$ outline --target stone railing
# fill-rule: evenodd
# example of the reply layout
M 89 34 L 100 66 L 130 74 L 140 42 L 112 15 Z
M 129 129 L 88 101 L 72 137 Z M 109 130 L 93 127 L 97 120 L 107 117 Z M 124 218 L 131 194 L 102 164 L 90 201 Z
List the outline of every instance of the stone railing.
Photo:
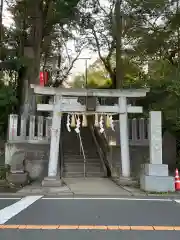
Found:
M 50 141 L 52 119 L 51 117 L 37 116 L 30 116 L 26 119 L 23 118 L 23 116 L 19 116 L 12 113 L 9 117 L 8 139 L 9 141 L 38 140 Z M 130 144 L 133 145 L 148 145 L 149 141 L 148 130 L 148 124 L 149 120 L 145 119 L 138 119 L 134 118 L 136 119 L 129 119 L 129 136 Z M 115 132 L 110 129 L 105 129 L 105 133 L 110 143 L 116 141 L 116 145 L 120 144 L 119 135 L 120 137 L 119 130 L 119 121 L 114 121 L 115 127 Z
M 16 141 L 31 140 L 29 141 L 36 140 L 40 140 L 49 141 L 50 139 L 51 131 L 50 133 L 52 123 L 52 119 L 51 117 L 37 116 L 30 116 L 26 119 L 22 116 L 14 115 L 16 114 L 11 114 L 9 117 L 8 136 L 8 140 L 11 141 Z
M 149 145 L 149 119 L 140 118 L 140 119 L 135 118 L 133 119 L 128 119 L 129 123 L 129 141 L 130 145 L 137 146 L 145 146 Z M 111 128 L 105 129 L 105 135 L 109 144 L 110 145 L 114 145 L 119 146 L 120 144 L 120 136 L 119 121 L 117 120 L 118 121 L 114 121 L 115 128 L 115 132 L 110 129 Z

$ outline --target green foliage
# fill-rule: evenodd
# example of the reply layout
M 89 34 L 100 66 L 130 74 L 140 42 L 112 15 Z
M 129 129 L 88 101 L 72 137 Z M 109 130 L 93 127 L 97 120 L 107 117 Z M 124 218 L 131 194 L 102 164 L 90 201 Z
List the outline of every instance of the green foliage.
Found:
M 99 56 L 99 60 L 88 70 L 88 82 L 93 82 L 93 87 L 97 86 L 102 87 L 108 87 L 107 81 L 111 81 L 114 77 L 113 70 L 115 66 L 122 69 L 124 82 L 123 84 L 125 88 L 130 88 L 149 87 L 151 90 L 147 97 L 141 100 L 137 100 L 138 104 L 143 106 L 146 114 L 151 110 L 162 110 L 163 114 L 163 121 L 164 127 L 168 129 L 175 134 L 180 131 L 180 53 L 180 5 L 179 1 L 160 0 L 156 1 L 148 0 L 144 1 L 138 0 L 122 1 L 121 7 L 121 11 L 123 22 L 121 29 L 121 40 L 122 44 L 121 51 L 121 66 L 116 66 L 115 58 L 116 44 L 116 33 L 114 13 L 114 6 L 115 2 L 109 0 L 109 4 L 104 5 L 101 1 L 88 1 L 88 8 L 89 12 L 85 11 L 86 20 L 86 24 L 81 24 L 83 33 L 86 34 L 90 48 L 97 52 Z M 148 72 L 143 70 L 148 64 Z
M 152 90 L 148 94 L 146 98 L 139 100 L 139 104 L 140 104 L 144 107 L 144 111 L 157 110 L 161 110 L 163 115 L 163 126 L 176 135 L 180 133 L 180 69 L 175 67 L 166 60 L 156 60 L 149 65 L 149 71 L 146 80 L 146 86 Z
M 111 79 L 107 77 L 109 76 L 104 76 L 102 71 L 98 70 L 100 71 L 97 70 L 93 72 L 91 69 L 89 72 L 88 70 L 87 83 L 87 87 L 90 88 L 102 88 L 106 87 L 111 86 Z M 86 83 L 86 80 L 84 74 L 78 76 L 76 76 L 73 82 L 73 87 L 76 88 L 80 88 L 85 87 Z
M 110 77 L 108 72 L 101 61 L 97 60 L 88 68 L 88 72 L 87 81 L 88 87 L 95 88 L 110 88 L 112 84 L 112 81 Z M 145 85 L 145 75 L 140 67 L 134 62 L 127 58 L 124 58 L 123 61 L 124 82 L 124 87 L 127 88 L 134 88 L 142 86 L 143 81 Z M 74 82 L 74 87 L 82 87 L 85 83 L 85 77 L 84 75 L 80 75 L 75 77 Z M 114 60 L 112 58 L 112 66 Z
M 5 180 L 6 178 L 6 169 L 4 167 L 0 167 L 0 180 Z
M 164 126 L 174 132 L 180 131 L 180 113 L 179 109 L 180 103 L 180 71 L 179 67 L 180 59 L 180 7 L 178 1 L 160 0 L 155 1 L 149 0 L 144 1 L 140 0 L 128 0 L 122 1 L 121 10 L 123 21 L 121 32 L 121 40 L 122 44 L 121 51 L 121 66 L 116 66 L 115 56 L 116 46 L 116 29 L 114 9 L 115 1 L 110 0 L 105 4 L 101 1 L 90 0 L 86 1 L 72 0 L 23 0 L 25 1 L 13 3 L 10 8 L 15 22 L 15 26 L 8 30 L 4 28 L 4 43 L 9 42 L 11 50 L 6 48 L 7 44 L 3 44 L 3 59 L 11 62 L 12 69 L 19 69 L 22 64 L 32 66 L 31 73 L 38 73 L 39 69 L 39 62 L 43 59 L 43 63 L 48 61 L 53 55 L 55 51 L 59 53 L 59 61 L 61 66 L 64 60 L 62 55 L 64 43 L 71 39 L 75 39 L 74 30 L 75 28 L 83 41 L 86 40 L 89 48 L 98 53 L 99 58 L 88 70 L 88 87 L 95 88 L 110 88 L 115 75 L 113 71 L 115 66 L 122 69 L 125 88 L 151 87 L 151 91 L 146 98 L 139 100 L 145 111 L 153 110 L 163 110 L 163 116 Z M 0 90 L 0 111 L 4 113 L 3 121 L 6 121 L 6 110 L 12 109 L 12 105 L 16 104 L 16 100 L 11 96 L 15 96 L 13 89 L 6 90 L 10 86 L 4 86 Z M 32 45 L 35 56 L 34 61 L 30 63 L 22 55 L 22 47 L 27 44 Z M 86 81 L 84 75 L 80 75 L 75 78 L 74 87 L 80 87 L 84 86 Z M 148 65 L 148 72 L 144 72 L 144 67 Z M 64 74 L 60 74 L 64 80 Z M 2 93 L 8 91 L 7 95 Z M 67 66 L 63 69 L 67 70 Z M 34 82 L 34 78 L 35 74 L 32 78 Z
M 10 166 L 0 166 L 0 180 L 5 180 L 6 178 L 7 172 L 8 174 L 10 170 Z
M 1 80 L 0 85 L 0 135 L 1 139 L 4 139 L 6 135 L 8 120 L 8 115 L 12 113 L 13 113 L 14 107 L 18 104 L 17 99 L 15 94 L 16 92 L 14 87 L 16 86 L 12 85 L 5 85 Z
M 173 134 L 177 134 L 180 130 L 180 69 L 172 65 L 169 61 L 165 60 L 155 60 L 150 62 L 148 69 L 149 69 L 148 73 L 143 72 L 141 68 L 136 64 L 131 61 L 128 61 L 128 59 L 124 59 L 124 67 L 123 69 L 125 73 L 124 84 L 124 88 L 136 88 L 147 87 L 151 89 L 146 98 L 141 99 L 137 101 L 137 105 L 140 105 L 144 107 L 144 115 L 148 117 L 148 112 L 152 110 L 161 110 L 163 114 L 163 121 L 164 127 L 168 128 Z M 89 67 L 88 72 L 88 79 L 87 83 L 89 88 L 108 88 L 111 84 L 111 80 L 108 76 L 107 72 L 99 61 L 96 61 L 93 65 Z M 74 80 L 74 86 L 81 88 L 85 83 L 85 79 L 84 75 L 78 75 Z

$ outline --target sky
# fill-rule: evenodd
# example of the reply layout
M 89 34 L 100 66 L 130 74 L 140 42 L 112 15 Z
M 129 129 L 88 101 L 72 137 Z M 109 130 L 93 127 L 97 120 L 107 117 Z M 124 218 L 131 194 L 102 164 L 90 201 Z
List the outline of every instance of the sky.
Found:
M 98 58 L 98 54 L 93 52 L 92 52 L 86 48 L 82 51 L 82 52 L 78 59 L 74 65 L 73 70 L 72 68 L 71 75 L 69 77 L 69 81 L 71 81 L 74 77 L 74 76 L 79 74 L 81 73 L 85 73 L 85 63 L 86 65 L 85 59 L 79 59 L 82 58 L 89 58 L 87 62 L 87 64 L 88 66 L 94 62 Z M 3 18 L 3 23 L 6 27 L 10 27 L 9 26 L 14 23 L 13 22 L 11 15 L 7 10 L 7 5 L 5 1 L 4 1 Z M 70 41 L 68 44 L 68 47 L 73 49 L 74 48 L 72 43 Z

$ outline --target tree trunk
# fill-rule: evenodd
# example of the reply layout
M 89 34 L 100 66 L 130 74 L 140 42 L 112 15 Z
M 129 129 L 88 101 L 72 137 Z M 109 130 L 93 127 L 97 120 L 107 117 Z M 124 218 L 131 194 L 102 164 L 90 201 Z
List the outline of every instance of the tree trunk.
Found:
M 4 20 L 2 20 L 3 6 L 3 0 L 0 0 L 0 61 L 2 57 L 2 42 L 3 38 L 2 40 L 3 30 L 3 26 L 2 21 Z
M 122 0 L 116 0 L 115 8 L 116 26 L 116 88 L 123 88 L 123 75 L 122 52 L 122 17 L 121 10 Z
M 40 3 L 42 2 L 38 0 L 38 2 L 35 6 L 34 12 L 35 16 L 33 27 L 33 35 L 31 40 L 32 50 L 33 56 L 29 56 L 32 57 L 32 61 L 27 71 L 26 80 L 25 78 L 24 85 L 25 91 L 24 104 L 23 111 L 24 115 L 30 114 L 34 115 L 36 112 L 36 98 L 32 91 L 32 89 L 30 89 L 30 84 L 39 84 L 39 75 L 40 67 L 41 53 L 41 49 L 43 34 L 43 18 L 41 6 Z

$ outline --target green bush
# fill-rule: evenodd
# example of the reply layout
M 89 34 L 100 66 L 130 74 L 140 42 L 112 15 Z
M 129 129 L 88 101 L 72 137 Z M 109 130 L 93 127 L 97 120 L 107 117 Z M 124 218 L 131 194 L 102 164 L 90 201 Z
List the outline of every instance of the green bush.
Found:
M 6 179 L 6 175 L 9 171 L 10 170 L 9 166 L 4 167 L 6 166 L 1 166 L 0 169 L 0 180 L 5 180 Z
M 14 112 L 13 111 L 13 110 L 17 103 L 17 100 L 13 86 L 6 85 L 5 86 L 1 80 L 0 81 L 0 137 L 1 139 L 5 139 L 6 135 L 6 133 L 8 126 L 8 115 Z

